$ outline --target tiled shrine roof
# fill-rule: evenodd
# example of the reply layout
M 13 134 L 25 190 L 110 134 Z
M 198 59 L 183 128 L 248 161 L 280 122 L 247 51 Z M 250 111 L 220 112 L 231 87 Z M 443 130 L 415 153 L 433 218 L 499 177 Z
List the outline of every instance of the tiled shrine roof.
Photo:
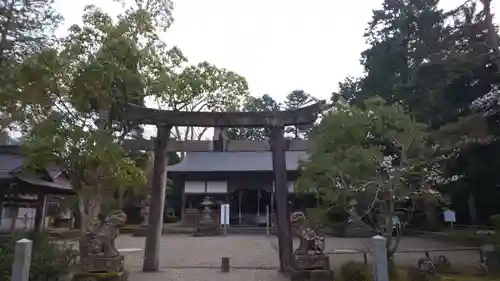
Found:
M 66 176 L 61 170 L 61 169 L 55 166 L 46 167 L 37 173 L 29 171 L 23 168 L 24 158 L 21 153 L 19 146 L 11 145 L 0 145 L 0 180 L 2 180 L 1 188 L 6 188 L 10 185 L 5 185 L 3 183 L 16 180 L 41 189 L 48 193 L 67 193 L 72 194 L 74 192 L 68 178 Z
M 182 162 L 168 167 L 168 172 L 225 172 L 266 171 L 272 171 L 272 152 L 268 151 L 254 151 L 250 152 L 187 152 Z M 286 167 L 288 171 L 297 171 L 298 169 L 300 160 L 305 160 L 309 157 L 306 151 L 286 151 Z

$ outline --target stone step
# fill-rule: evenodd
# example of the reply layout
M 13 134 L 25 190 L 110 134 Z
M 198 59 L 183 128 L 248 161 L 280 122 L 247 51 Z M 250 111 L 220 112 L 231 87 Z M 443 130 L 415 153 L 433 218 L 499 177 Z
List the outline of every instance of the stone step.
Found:
M 227 230 L 227 234 L 232 234 L 253 235 L 266 235 L 267 233 L 265 227 L 249 226 L 230 226 Z M 196 227 L 190 226 L 192 227 L 176 227 L 164 228 L 161 234 L 192 234 L 196 233 Z M 145 227 L 140 227 L 131 232 L 135 236 L 146 236 L 147 228 Z M 269 232 L 273 235 L 277 234 L 276 233 L 276 227 L 271 227 Z M 219 233 L 223 233 L 222 228 Z
M 265 227 L 247 226 L 230 226 L 227 230 L 228 235 L 229 234 L 256 234 L 254 235 L 260 234 L 265 235 L 267 232 Z M 272 226 L 269 230 L 270 234 L 276 234 L 276 228 Z

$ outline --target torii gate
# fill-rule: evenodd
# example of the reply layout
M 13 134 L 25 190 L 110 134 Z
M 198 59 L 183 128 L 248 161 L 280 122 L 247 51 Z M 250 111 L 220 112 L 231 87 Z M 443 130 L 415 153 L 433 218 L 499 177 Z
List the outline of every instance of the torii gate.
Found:
M 152 185 L 150 194 L 153 199 L 150 204 L 149 228 L 146 236 L 145 257 L 142 270 L 148 272 L 159 271 L 159 249 L 163 223 L 163 212 L 165 201 L 165 194 L 167 175 L 167 151 L 212 151 L 207 141 L 170 142 L 170 130 L 175 126 L 213 127 L 226 128 L 244 127 L 248 128 L 262 127 L 271 129 L 271 146 L 277 209 L 277 226 L 280 266 L 281 271 L 285 272 L 291 270 L 291 261 L 293 248 L 291 231 L 290 212 L 287 201 L 285 149 L 287 150 L 284 134 L 284 127 L 294 125 L 310 125 L 316 121 L 318 113 L 322 111 L 327 107 L 325 101 L 320 101 L 312 105 L 295 110 L 262 112 L 184 112 L 152 109 L 134 105 L 127 105 L 124 111 L 126 120 L 133 123 L 155 125 L 158 131 L 157 136 L 154 140 L 129 140 L 125 141 L 125 147 L 131 149 L 154 150 L 154 161 Z M 307 141 L 294 140 L 287 146 L 302 148 L 307 146 Z M 230 140 L 237 147 L 243 147 L 250 142 L 246 140 Z M 263 145 L 260 141 L 252 141 L 254 145 Z

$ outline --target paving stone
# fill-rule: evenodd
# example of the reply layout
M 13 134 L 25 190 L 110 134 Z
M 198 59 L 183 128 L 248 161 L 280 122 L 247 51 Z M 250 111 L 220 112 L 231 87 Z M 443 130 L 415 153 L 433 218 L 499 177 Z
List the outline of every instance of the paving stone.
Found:
M 229 280 L 250 280 L 254 281 L 281 280 L 290 280 L 276 271 L 279 267 L 277 247 L 277 240 L 275 236 L 253 235 L 234 235 L 211 237 L 194 237 L 186 235 L 165 235 L 161 237 L 160 250 L 160 267 L 163 271 L 159 273 L 141 273 L 144 251 L 125 253 L 125 267 L 130 273 L 129 281 L 146 281 L 166 280 L 187 281 L 216 280 L 220 281 Z M 351 260 L 363 262 L 363 254 L 352 253 L 351 249 L 365 250 L 370 238 L 339 238 L 327 237 L 325 252 L 331 252 L 335 249 L 350 249 L 351 251 L 337 251 L 344 254 L 330 255 L 331 268 L 335 271 L 342 264 Z M 401 240 L 400 249 L 422 249 L 456 247 L 439 241 L 432 241 L 419 238 L 406 237 Z M 446 255 L 453 266 L 467 265 L 479 263 L 479 254 L 475 252 L 439 252 L 434 255 Z M 130 235 L 121 235 L 116 241 L 116 248 L 139 248 L 144 249 L 145 237 L 134 237 Z M 420 258 L 425 257 L 425 253 L 397 253 L 395 257 L 397 263 L 405 265 L 416 265 Z M 231 261 L 231 271 L 227 273 L 221 273 L 221 257 L 229 257 Z M 259 270 L 259 268 L 266 268 L 269 270 Z M 371 259 L 368 254 L 368 263 Z

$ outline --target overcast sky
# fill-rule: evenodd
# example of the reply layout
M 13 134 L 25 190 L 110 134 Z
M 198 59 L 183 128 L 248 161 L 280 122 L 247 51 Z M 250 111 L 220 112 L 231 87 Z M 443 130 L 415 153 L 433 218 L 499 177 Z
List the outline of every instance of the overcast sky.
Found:
M 293 89 L 302 89 L 319 98 L 328 99 L 331 92 L 337 90 L 338 83 L 348 75 L 359 75 L 363 72 L 359 62 L 360 54 L 366 47 L 362 35 L 372 14 L 372 10 L 381 6 L 382 0 L 354 0 L 348 1 L 314 0 L 175 0 L 174 24 L 163 38 L 169 45 L 178 45 L 192 63 L 205 60 L 243 75 L 248 81 L 252 94 L 257 96 L 267 93 L 281 101 Z M 120 12 L 121 6 L 111 0 L 57 0 L 57 8 L 66 19 L 65 29 L 72 24 L 81 22 L 82 9 L 85 5 L 94 4 L 113 14 Z M 441 0 L 443 8 L 448 9 L 457 6 L 463 0 Z M 493 11 L 500 12 L 496 5 Z

